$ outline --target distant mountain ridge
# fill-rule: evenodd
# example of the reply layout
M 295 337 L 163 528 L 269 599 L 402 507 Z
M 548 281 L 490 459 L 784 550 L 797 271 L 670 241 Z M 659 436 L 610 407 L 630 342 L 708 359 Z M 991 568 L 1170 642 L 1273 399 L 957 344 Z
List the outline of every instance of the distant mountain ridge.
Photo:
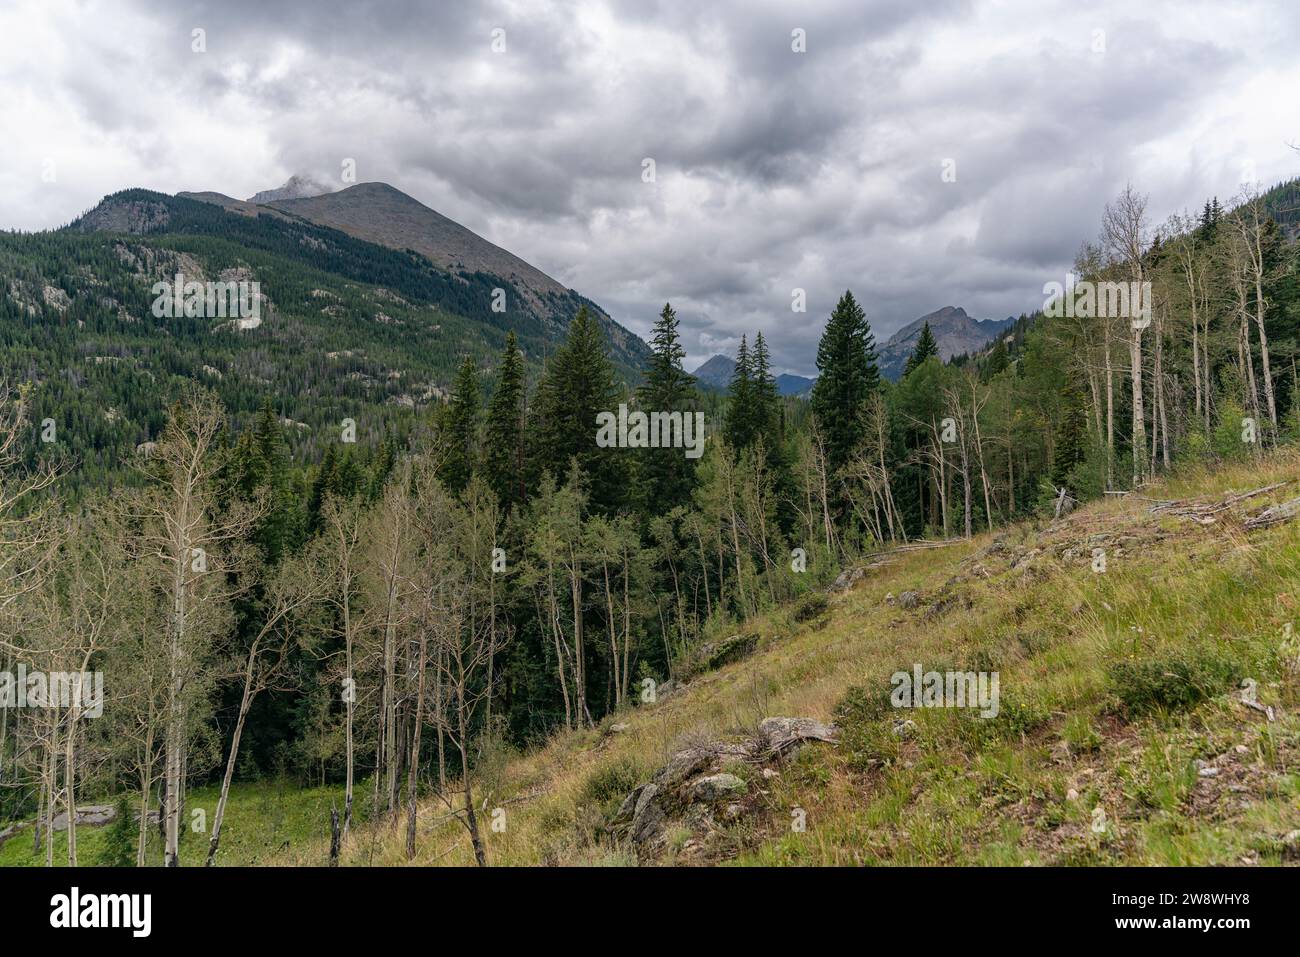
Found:
M 696 368 L 692 374 L 703 387 L 725 392 L 736 369 L 736 361 L 722 354 L 716 354 Z M 810 391 L 815 380 L 806 377 L 785 373 L 774 378 L 779 392 L 782 396 L 794 396 L 803 395 Z
M 919 318 L 900 329 L 882 346 L 877 347 L 878 363 L 882 376 L 892 381 L 899 381 L 908 359 L 914 351 L 922 330 L 928 321 L 940 355 L 945 362 L 959 355 L 973 353 L 985 347 L 1015 323 L 1012 317 L 1002 320 L 977 320 L 971 317 L 961 307 L 947 306 Z M 735 360 L 721 354 L 716 354 L 697 367 L 692 374 L 704 388 L 726 391 L 736 368 Z M 817 379 L 783 373 L 775 379 L 781 395 L 790 396 L 807 395 L 811 390 Z
M 882 376 L 897 382 L 901 377 L 907 361 L 914 351 L 923 328 L 928 323 L 937 345 L 940 357 L 946 362 L 955 356 L 972 353 L 982 348 L 1012 326 L 1015 320 L 1012 316 L 1004 320 L 977 320 L 968 315 L 962 307 L 946 306 L 916 320 L 900 329 L 883 345 L 878 347 L 879 366 Z

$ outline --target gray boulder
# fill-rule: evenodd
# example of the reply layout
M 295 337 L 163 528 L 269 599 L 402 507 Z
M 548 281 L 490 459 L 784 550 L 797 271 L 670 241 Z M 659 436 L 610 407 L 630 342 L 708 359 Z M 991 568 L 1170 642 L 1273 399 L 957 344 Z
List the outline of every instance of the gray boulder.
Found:
M 693 802 L 713 802 L 744 793 L 747 789 L 747 783 L 735 775 L 727 773 L 720 773 L 700 778 L 694 781 L 690 787 L 689 799 Z

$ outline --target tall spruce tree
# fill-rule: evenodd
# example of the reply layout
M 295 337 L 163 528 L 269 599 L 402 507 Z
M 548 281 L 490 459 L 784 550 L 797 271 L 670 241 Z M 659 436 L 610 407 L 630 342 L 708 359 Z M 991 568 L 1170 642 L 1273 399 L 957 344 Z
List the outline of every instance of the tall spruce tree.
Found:
M 682 363 L 685 353 L 680 343 L 677 318 L 670 304 L 666 303 L 655 324 L 651 337 L 652 354 L 645 372 L 645 382 L 637 392 L 640 409 L 647 412 L 681 412 L 687 416 L 694 411 L 698 399 L 693 378 L 684 371 Z M 642 497 L 649 515 L 662 515 L 689 499 L 696 462 L 674 449 L 651 449 L 644 460 Z
M 860 441 L 865 430 L 864 419 L 868 397 L 881 386 L 873 335 L 864 313 L 850 291 L 846 291 L 834 309 L 819 344 L 817 362 L 819 377 L 812 391 L 811 404 L 825 439 L 828 464 L 834 469 L 844 465 Z
M 442 476 L 447 488 L 457 494 L 465 489 L 476 468 L 478 447 L 478 415 L 481 403 L 477 371 L 471 358 L 467 355 L 460 364 L 455 379 L 447 416 L 448 446 L 442 469 Z
M 504 508 L 510 508 L 523 502 L 525 495 L 524 471 L 525 461 L 524 413 L 525 407 L 525 366 L 515 333 L 511 330 L 507 336 L 496 385 L 487 414 L 484 470 L 486 481 Z
M 535 443 L 532 448 L 533 471 L 559 477 L 569 475 L 569 462 L 574 459 L 589 482 L 591 506 L 599 512 L 610 513 L 627 499 L 627 460 L 619 449 L 596 446 L 597 416 L 601 411 L 617 413 L 620 391 L 607 350 L 604 334 L 584 305 L 569 325 L 566 340 L 550 359 L 537 390 Z
M 755 433 L 755 402 L 753 382 L 751 376 L 751 358 L 746 336 L 742 335 L 735 367 L 728 389 L 728 403 L 724 423 L 724 435 L 729 446 L 735 450 L 743 449 L 752 443 Z
M 1088 422 L 1086 405 L 1082 393 L 1075 387 L 1070 387 L 1064 397 L 1064 408 L 1056 430 L 1051 466 L 1050 481 L 1057 488 L 1067 488 L 1078 498 L 1078 489 L 1073 487 L 1072 474 L 1076 467 L 1084 461 L 1087 453 L 1086 446 Z
M 263 549 L 267 561 L 276 562 L 286 548 L 292 546 L 297 537 L 296 504 L 289 474 L 289 453 L 280 421 L 267 397 L 260 410 L 252 434 L 249 464 L 250 470 L 245 483 L 250 492 L 261 488 L 267 496 L 270 506 L 254 536 Z
M 927 320 L 923 325 L 922 331 L 917 341 L 916 347 L 906 363 L 903 375 L 906 376 L 932 356 L 938 355 L 938 347 Z
M 779 442 L 781 410 L 780 394 L 774 378 L 771 373 L 770 354 L 762 333 L 757 332 L 750 358 L 750 384 L 753 408 L 752 415 L 754 438 L 762 438 L 770 452 Z

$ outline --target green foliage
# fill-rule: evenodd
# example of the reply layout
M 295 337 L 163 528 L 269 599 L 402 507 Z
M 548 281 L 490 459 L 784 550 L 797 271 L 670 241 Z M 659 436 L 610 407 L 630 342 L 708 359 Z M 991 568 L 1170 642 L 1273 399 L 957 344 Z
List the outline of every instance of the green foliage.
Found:
M 844 464 L 861 440 L 864 432 L 864 417 L 869 396 L 881 386 L 873 335 L 864 312 L 850 292 L 846 291 L 837 304 L 828 322 L 818 347 L 817 364 L 819 375 L 811 395 L 811 406 L 824 431 L 829 464 L 835 470 Z
M 568 474 L 570 462 L 576 462 L 579 469 L 588 479 L 594 506 L 611 514 L 627 497 L 628 460 L 622 449 L 598 447 L 596 443 L 596 416 L 602 412 L 616 413 L 621 395 L 606 350 L 605 337 L 585 307 L 572 322 L 565 342 L 552 356 L 538 385 L 534 411 L 533 454 L 535 471 L 560 476 Z
M 834 708 L 833 719 L 840 731 L 839 750 L 845 754 L 848 765 L 851 769 L 862 772 L 897 756 L 900 738 L 893 732 L 889 718 L 895 711 L 890 701 L 891 687 L 886 681 L 875 685 L 849 687 Z
M 1233 686 L 1241 678 L 1241 666 L 1231 658 L 1207 646 L 1191 646 L 1177 653 L 1159 658 L 1115 661 L 1109 665 L 1106 672 L 1108 689 L 1116 700 L 1120 710 L 1128 717 L 1138 717 L 1157 712 L 1173 712 L 1189 709 Z
M 666 303 L 655 324 L 651 337 L 652 354 L 644 374 L 644 381 L 637 394 L 639 409 L 648 412 L 681 412 L 689 415 L 697 409 L 698 399 L 693 378 L 684 371 L 681 364 L 685 354 L 680 342 L 677 317 L 670 304 Z M 641 471 L 643 487 L 641 496 L 642 506 L 648 515 L 662 515 L 688 502 L 693 483 L 696 460 L 687 458 L 680 449 L 647 449 Z
M 626 757 L 598 766 L 584 781 L 578 798 L 579 804 L 595 805 L 607 811 L 615 809 L 630 791 L 646 780 L 648 776 L 645 768 L 633 758 Z
M 135 867 L 138 836 L 137 819 L 130 806 L 127 796 L 123 794 L 119 796 L 115 804 L 116 816 L 108 828 L 96 862 L 99 866 L 114 867 Z
M 479 457 L 478 426 L 480 399 L 477 370 L 472 359 L 466 355 L 458 369 L 448 409 L 446 454 L 442 466 L 443 481 L 452 492 L 458 494 L 464 490 L 475 471 Z
M 917 343 L 904 368 L 903 377 L 905 377 L 931 357 L 939 356 L 938 347 L 928 322 L 925 322 Z
M 793 620 L 799 623 L 812 621 L 826 614 L 829 609 L 829 601 L 825 593 L 821 591 L 815 591 L 802 596 L 795 604 L 793 612 Z
M 499 366 L 498 378 L 487 413 L 484 468 L 487 482 L 504 506 L 510 508 L 522 503 L 525 496 L 525 426 L 524 413 L 526 394 L 525 369 L 517 338 L 512 330 L 508 335 Z

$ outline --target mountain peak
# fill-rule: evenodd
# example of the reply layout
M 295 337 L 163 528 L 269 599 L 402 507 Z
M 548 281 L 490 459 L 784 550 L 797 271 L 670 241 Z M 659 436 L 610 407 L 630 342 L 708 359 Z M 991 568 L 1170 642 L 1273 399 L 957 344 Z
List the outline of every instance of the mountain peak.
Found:
M 882 374 L 894 381 L 900 378 L 908 358 L 914 350 L 922 330 L 927 323 L 938 347 L 940 358 L 946 362 L 955 356 L 974 352 L 984 346 L 1012 324 L 1015 320 L 978 320 L 970 316 L 962 307 L 949 305 L 922 316 L 899 330 L 879 349 L 879 362 Z
M 279 188 L 261 191 L 249 198 L 247 202 L 261 204 L 282 200 L 310 198 L 335 192 L 336 187 L 315 179 L 308 174 L 294 174 Z

